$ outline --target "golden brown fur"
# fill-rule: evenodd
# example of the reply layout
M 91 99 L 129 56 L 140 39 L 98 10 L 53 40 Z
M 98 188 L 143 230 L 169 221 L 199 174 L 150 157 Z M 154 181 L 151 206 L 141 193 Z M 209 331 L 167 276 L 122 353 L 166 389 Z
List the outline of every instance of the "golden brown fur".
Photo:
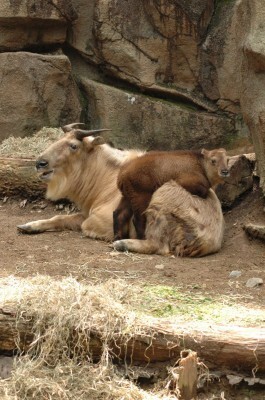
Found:
M 117 187 L 117 177 L 122 164 L 144 153 L 134 150 L 124 151 L 113 148 L 105 144 L 102 137 L 88 137 L 77 139 L 74 129 L 42 153 L 36 163 L 40 178 L 47 183 L 46 198 L 53 200 L 66 198 L 75 203 L 81 211 L 72 215 L 59 215 L 47 220 L 40 220 L 27 223 L 18 227 L 21 232 L 28 233 L 36 233 L 51 230 L 81 230 L 85 236 L 107 240 L 113 240 L 113 212 L 120 202 L 121 194 Z M 132 238 L 134 234 L 133 228 L 129 233 Z
M 178 256 L 190 256 L 188 257 L 201 256 L 216 252 L 221 248 L 223 238 L 224 226 L 224 220 L 220 203 L 214 191 L 210 189 L 208 195 L 205 199 L 191 194 L 174 181 L 170 181 L 157 190 L 154 194 L 146 213 L 147 215 L 146 236 L 146 240 L 132 239 L 127 239 L 115 241 L 112 246 L 117 250 L 122 251 L 129 251 L 148 254 L 154 253 L 164 255 L 172 253 Z

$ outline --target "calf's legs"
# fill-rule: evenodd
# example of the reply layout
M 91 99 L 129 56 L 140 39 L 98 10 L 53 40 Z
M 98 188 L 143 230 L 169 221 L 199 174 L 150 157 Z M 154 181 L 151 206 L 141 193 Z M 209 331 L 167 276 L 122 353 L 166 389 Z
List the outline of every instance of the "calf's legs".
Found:
M 114 236 L 114 240 L 124 239 L 129 238 L 129 230 L 130 220 L 132 216 L 133 212 L 129 201 L 123 196 L 122 197 L 119 204 L 117 208 L 113 213 L 113 222 Z

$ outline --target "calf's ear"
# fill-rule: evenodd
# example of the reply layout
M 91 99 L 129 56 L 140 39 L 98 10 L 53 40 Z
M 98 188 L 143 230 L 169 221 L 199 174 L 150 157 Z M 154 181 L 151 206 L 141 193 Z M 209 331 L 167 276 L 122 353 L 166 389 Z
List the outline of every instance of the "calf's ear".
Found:
M 202 148 L 201 153 L 203 156 L 207 156 L 209 152 L 205 149 L 203 149 Z

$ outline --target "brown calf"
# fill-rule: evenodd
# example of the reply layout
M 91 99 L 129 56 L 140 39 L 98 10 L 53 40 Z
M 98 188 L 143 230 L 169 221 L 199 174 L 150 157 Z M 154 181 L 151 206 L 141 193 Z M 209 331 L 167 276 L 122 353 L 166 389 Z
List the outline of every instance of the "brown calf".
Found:
M 128 229 L 130 218 L 134 215 L 134 222 L 138 238 L 143 239 L 145 235 L 146 218 L 145 213 L 154 192 L 165 183 L 172 179 L 192 194 L 206 199 L 211 187 L 215 188 L 225 177 L 229 176 L 226 151 L 222 148 L 209 151 L 204 149 L 201 151 L 191 151 L 153 152 L 147 153 L 123 165 L 120 170 L 118 177 L 118 186 L 123 196 L 118 207 L 114 212 L 114 234 L 115 240 L 127 238 L 129 234 Z
M 132 239 L 117 240 L 113 243 L 113 247 L 119 251 L 129 251 L 147 254 L 155 254 L 165 255 L 170 253 L 179 256 L 199 257 L 216 252 L 221 248 L 224 230 L 224 221 L 220 202 L 213 190 L 209 189 L 208 196 L 204 198 L 192 195 L 181 186 L 174 181 L 171 181 L 166 183 L 155 192 L 146 212 L 147 216 L 146 235 L 146 240 Z

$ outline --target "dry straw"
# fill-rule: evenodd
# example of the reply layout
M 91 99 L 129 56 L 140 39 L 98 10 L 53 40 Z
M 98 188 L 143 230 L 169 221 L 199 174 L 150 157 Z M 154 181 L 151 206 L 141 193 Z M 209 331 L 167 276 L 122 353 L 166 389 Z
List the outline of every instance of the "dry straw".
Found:
M 4 140 L 0 145 L 0 155 L 4 157 L 7 156 L 11 157 L 30 158 L 35 158 L 41 153 L 51 144 L 64 135 L 63 131 L 59 128 L 49 128 L 45 127 L 32 136 L 23 138 L 11 136 Z
M 32 316 L 34 321 L 32 329 L 34 339 L 26 353 L 15 360 L 15 366 L 10 379 L 0 381 L 0 398 L 4 400 L 40 399 L 49 400 L 65 399 L 78 400 L 92 400 L 96 399 L 109 400 L 140 400 L 168 399 L 168 397 L 160 396 L 147 392 L 137 387 L 134 383 L 123 377 L 112 363 L 111 346 L 116 339 L 122 337 L 125 343 L 132 335 L 141 334 L 135 313 L 130 310 L 129 304 L 134 294 L 125 282 L 118 280 L 111 280 L 103 284 L 87 286 L 82 285 L 70 277 L 60 281 L 56 281 L 49 277 L 40 276 L 32 279 L 22 280 L 11 277 L 1 281 L 0 303 L 11 306 L 17 310 L 17 321 L 25 320 L 28 316 Z M 90 352 L 90 338 L 94 336 L 100 337 L 102 344 L 102 352 L 99 359 L 95 360 Z

